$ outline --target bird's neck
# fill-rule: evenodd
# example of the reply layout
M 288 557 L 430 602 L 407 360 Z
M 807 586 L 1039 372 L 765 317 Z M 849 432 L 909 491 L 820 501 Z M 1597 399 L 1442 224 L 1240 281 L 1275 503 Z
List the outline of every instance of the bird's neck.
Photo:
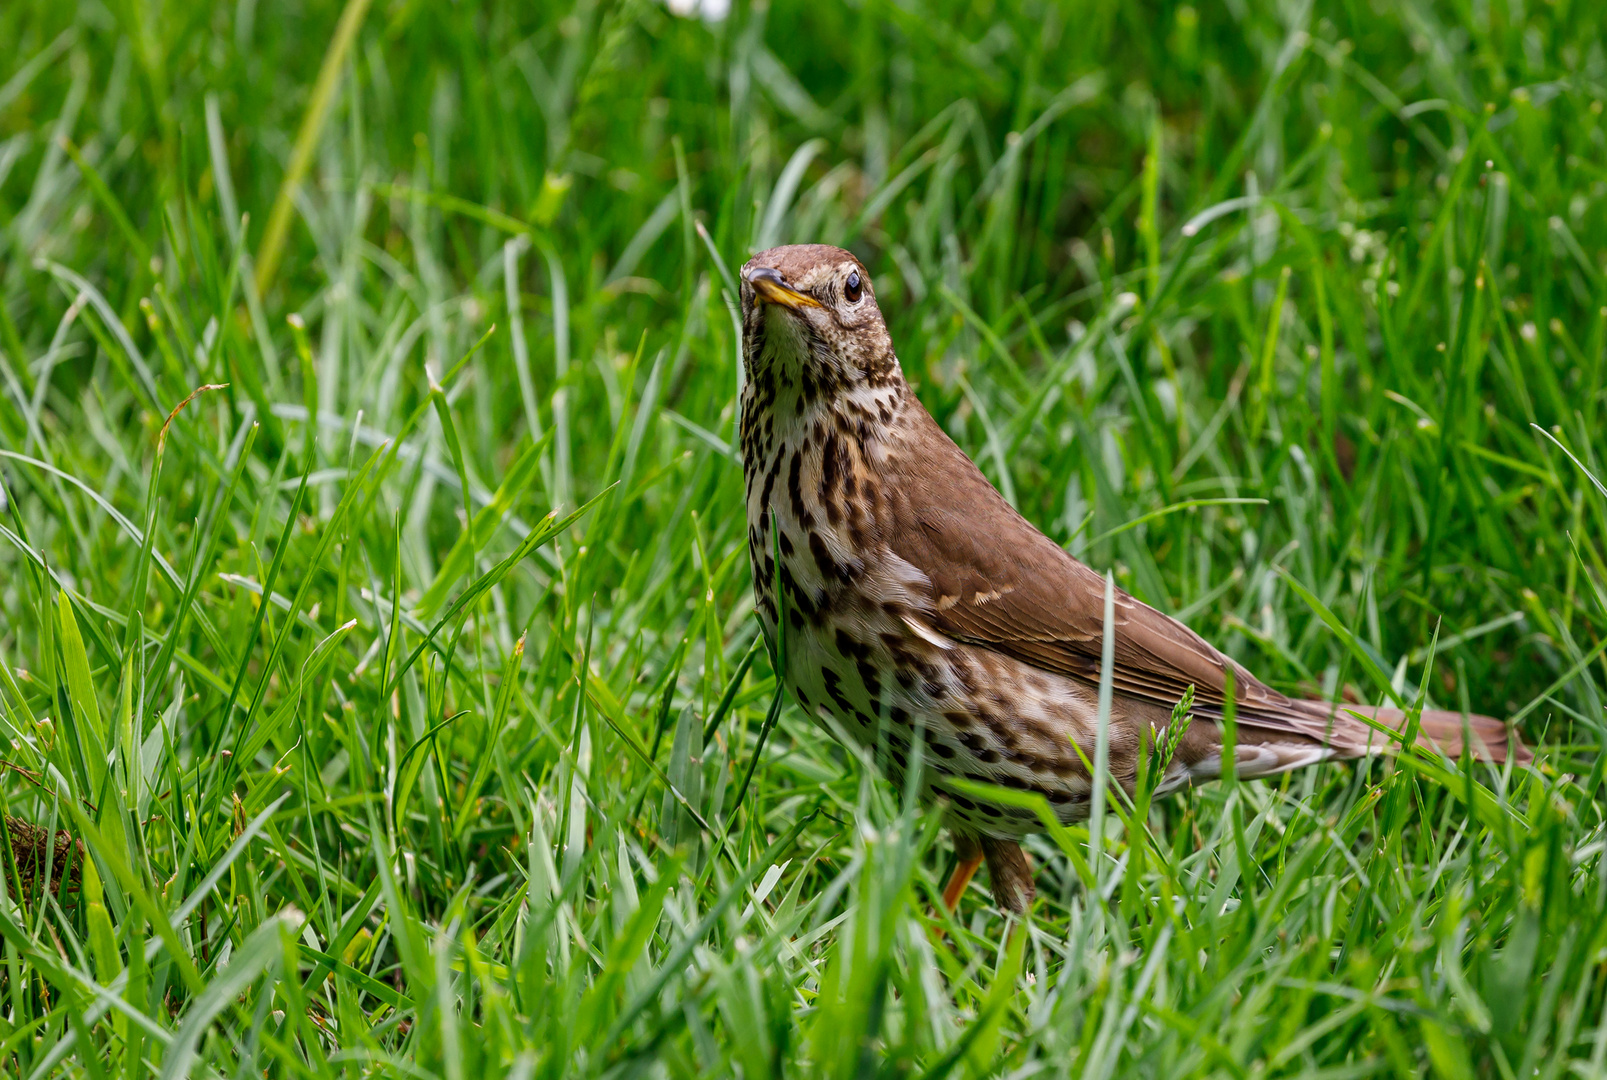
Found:
M 830 433 L 850 439 L 867 459 L 875 459 L 878 447 L 916 398 L 895 363 L 890 373 L 876 379 L 843 380 L 827 387 L 818 379 L 786 375 L 771 368 L 748 381 L 742 394 L 741 450 L 745 468 L 751 472 L 758 464 L 809 441 L 818 449 Z

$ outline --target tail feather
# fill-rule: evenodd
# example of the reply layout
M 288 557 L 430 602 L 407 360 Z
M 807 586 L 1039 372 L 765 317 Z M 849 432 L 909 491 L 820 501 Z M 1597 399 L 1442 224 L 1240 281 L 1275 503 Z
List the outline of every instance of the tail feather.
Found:
M 1242 712 L 1239 717 L 1237 742 L 1233 756 L 1236 775 L 1246 779 L 1269 777 L 1328 760 L 1362 758 L 1373 754 L 1398 752 L 1400 741 L 1378 727 L 1403 732 L 1408 717 L 1399 709 L 1300 700 L 1288 702 L 1288 712 Z M 1477 760 L 1501 764 L 1510 759 L 1524 765 L 1534 758 L 1530 749 L 1499 720 L 1486 716 L 1428 709 L 1420 714 L 1416 743 L 1458 760 L 1468 748 Z M 1176 761 L 1156 793 L 1163 794 L 1189 784 L 1220 778 L 1223 765 L 1221 752 L 1214 747 L 1198 756 Z
M 1424 710 L 1419 718 L 1417 744 L 1440 752 L 1456 760 L 1470 749 L 1475 759 L 1500 764 L 1511 758 L 1521 764 L 1533 759 L 1532 751 L 1500 720 L 1487 716 L 1440 710 Z M 1369 706 L 1336 705 L 1318 701 L 1297 702 L 1308 714 L 1317 713 L 1330 720 L 1330 736 L 1326 741 L 1338 757 L 1355 757 L 1377 752 L 1392 752 L 1400 743 L 1366 722 L 1368 718 L 1381 727 L 1404 733 L 1408 715 L 1400 709 Z

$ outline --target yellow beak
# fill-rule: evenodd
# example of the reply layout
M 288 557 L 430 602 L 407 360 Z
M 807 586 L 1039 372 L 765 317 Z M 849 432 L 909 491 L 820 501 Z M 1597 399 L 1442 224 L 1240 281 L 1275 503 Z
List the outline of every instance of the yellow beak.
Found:
M 744 277 L 753 287 L 757 296 L 764 301 L 797 310 L 822 306 L 816 299 L 791 287 L 777 270 L 766 267 L 759 267 L 745 272 Z

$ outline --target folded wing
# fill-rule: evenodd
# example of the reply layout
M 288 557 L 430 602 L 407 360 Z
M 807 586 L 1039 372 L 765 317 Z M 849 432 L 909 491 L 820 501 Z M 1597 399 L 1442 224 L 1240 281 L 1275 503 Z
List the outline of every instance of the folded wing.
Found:
M 1096 683 L 1100 680 L 1105 579 L 1067 553 L 1018 514 L 925 412 L 913 421 L 926 427 L 916 440 L 926 453 L 889 455 L 887 497 L 895 501 L 891 518 L 899 524 L 886 539 L 897 554 L 925 574 L 931 585 L 929 618 L 936 630 L 955 640 L 992 649 L 1043 670 Z M 1301 736 L 1347 757 L 1380 748 L 1389 740 L 1343 706 L 1293 699 L 1265 685 L 1181 623 L 1117 589 L 1114 598 L 1115 641 L 1112 680 L 1115 691 L 1170 707 L 1193 685 L 1197 716 L 1222 718 L 1229 671 L 1233 677 L 1236 718 L 1243 742 L 1253 741 L 1258 730 L 1273 736 Z M 1457 714 L 1425 713 L 1419 729 L 1449 753 L 1460 752 L 1463 719 Z M 1470 717 L 1475 746 L 1483 756 L 1502 761 L 1507 743 L 1504 724 L 1487 717 Z M 1361 709 L 1383 726 L 1399 727 L 1404 718 L 1398 711 Z

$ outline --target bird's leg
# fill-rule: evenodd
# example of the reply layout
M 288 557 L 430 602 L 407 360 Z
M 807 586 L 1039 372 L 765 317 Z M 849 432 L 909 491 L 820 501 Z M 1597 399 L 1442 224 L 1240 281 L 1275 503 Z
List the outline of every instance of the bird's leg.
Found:
M 959 900 L 984 858 L 984 849 L 976 839 L 956 832 L 953 836 L 957 863 L 943 891 L 942 897 L 944 905 L 951 912 L 955 910 Z
M 1031 863 L 1018 842 L 984 837 L 980 842 L 980 849 L 987 862 L 993 896 L 1001 910 L 1019 915 L 1024 914 L 1031 905 L 1036 893 Z

